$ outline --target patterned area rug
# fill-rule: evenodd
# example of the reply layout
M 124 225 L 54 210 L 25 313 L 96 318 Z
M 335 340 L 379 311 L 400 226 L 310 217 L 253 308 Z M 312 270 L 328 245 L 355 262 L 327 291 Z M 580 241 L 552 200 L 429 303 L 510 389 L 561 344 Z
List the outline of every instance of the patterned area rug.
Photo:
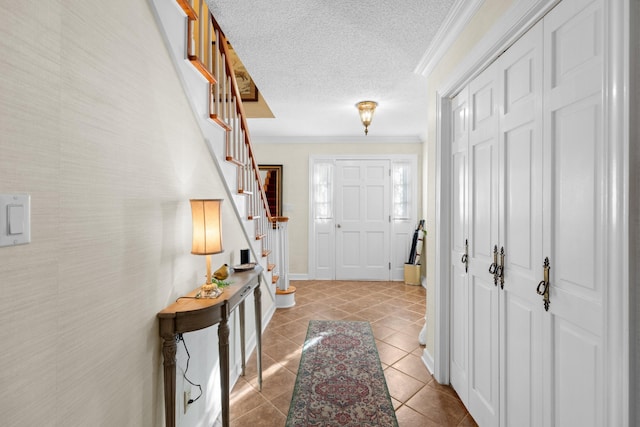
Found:
M 370 324 L 366 322 L 310 320 L 287 420 L 286 427 L 359 427 L 380 426 L 389 427 L 398 425 L 383 373 Z

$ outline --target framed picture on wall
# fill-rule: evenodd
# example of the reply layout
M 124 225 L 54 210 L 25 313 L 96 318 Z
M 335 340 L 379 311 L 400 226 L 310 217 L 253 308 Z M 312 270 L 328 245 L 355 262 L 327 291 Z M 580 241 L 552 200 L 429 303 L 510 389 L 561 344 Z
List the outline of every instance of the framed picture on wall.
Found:
M 271 216 L 283 216 L 282 207 L 282 177 L 283 165 L 259 165 L 260 172 L 264 191 L 268 201 Z
M 258 90 L 252 78 L 239 58 L 236 52 L 231 45 L 232 44 L 227 43 L 227 50 L 229 54 L 229 59 L 233 68 L 237 84 L 241 99 L 244 102 L 258 102 L 259 97 L 258 94 Z M 217 48 L 215 41 L 213 43 L 214 55 Z

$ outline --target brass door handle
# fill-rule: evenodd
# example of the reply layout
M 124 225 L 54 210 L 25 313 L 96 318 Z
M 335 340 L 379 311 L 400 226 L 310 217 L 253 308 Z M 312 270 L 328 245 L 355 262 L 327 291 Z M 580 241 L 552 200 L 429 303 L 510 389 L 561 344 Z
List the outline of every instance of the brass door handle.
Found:
M 496 273 L 500 280 L 500 285 L 501 289 L 504 289 L 504 282 L 505 254 L 504 247 L 501 247 L 500 256 L 500 264 Z
M 494 285 L 497 285 L 497 274 L 496 276 L 498 266 L 497 261 L 498 261 L 497 256 L 498 256 L 497 245 L 494 246 L 493 254 L 494 258 L 493 262 L 490 266 L 488 272 L 494 276 Z
M 497 266 L 495 262 L 491 264 L 490 263 L 489 272 L 491 274 L 495 274 Z
M 545 309 L 545 311 L 548 311 L 550 303 L 549 292 L 550 283 L 549 282 L 549 274 L 550 266 L 549 259 L 550 258 L 546 257 L 543 264 L 544 272 L 544 278 L 538 285 L 536 290 L 537 294 L 543 296 L 543 300 Z

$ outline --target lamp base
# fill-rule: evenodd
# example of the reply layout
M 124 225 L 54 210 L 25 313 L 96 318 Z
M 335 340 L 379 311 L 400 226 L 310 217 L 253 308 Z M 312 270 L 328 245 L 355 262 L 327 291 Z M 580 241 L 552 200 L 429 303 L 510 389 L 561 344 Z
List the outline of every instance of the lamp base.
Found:
M 219 288 L 217 285 L 209 283 L 210 284 L 203 284 L 201 287 L 201 297 L 204 298 L 216 298 L 220 296 L 223 292 L 223 289 Z

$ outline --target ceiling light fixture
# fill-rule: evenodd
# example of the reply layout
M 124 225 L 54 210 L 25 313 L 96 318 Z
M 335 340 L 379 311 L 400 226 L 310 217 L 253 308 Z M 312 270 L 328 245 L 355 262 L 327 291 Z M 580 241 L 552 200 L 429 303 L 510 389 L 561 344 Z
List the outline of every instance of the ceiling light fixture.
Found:
M 378 104 L 373 101 L 362 101 L 355 104 L 358 109 L 361 121 L 365 128 L 365 135 L 369 134 L 368 133 L 368 127 L 371 123 L 374 112 Z

